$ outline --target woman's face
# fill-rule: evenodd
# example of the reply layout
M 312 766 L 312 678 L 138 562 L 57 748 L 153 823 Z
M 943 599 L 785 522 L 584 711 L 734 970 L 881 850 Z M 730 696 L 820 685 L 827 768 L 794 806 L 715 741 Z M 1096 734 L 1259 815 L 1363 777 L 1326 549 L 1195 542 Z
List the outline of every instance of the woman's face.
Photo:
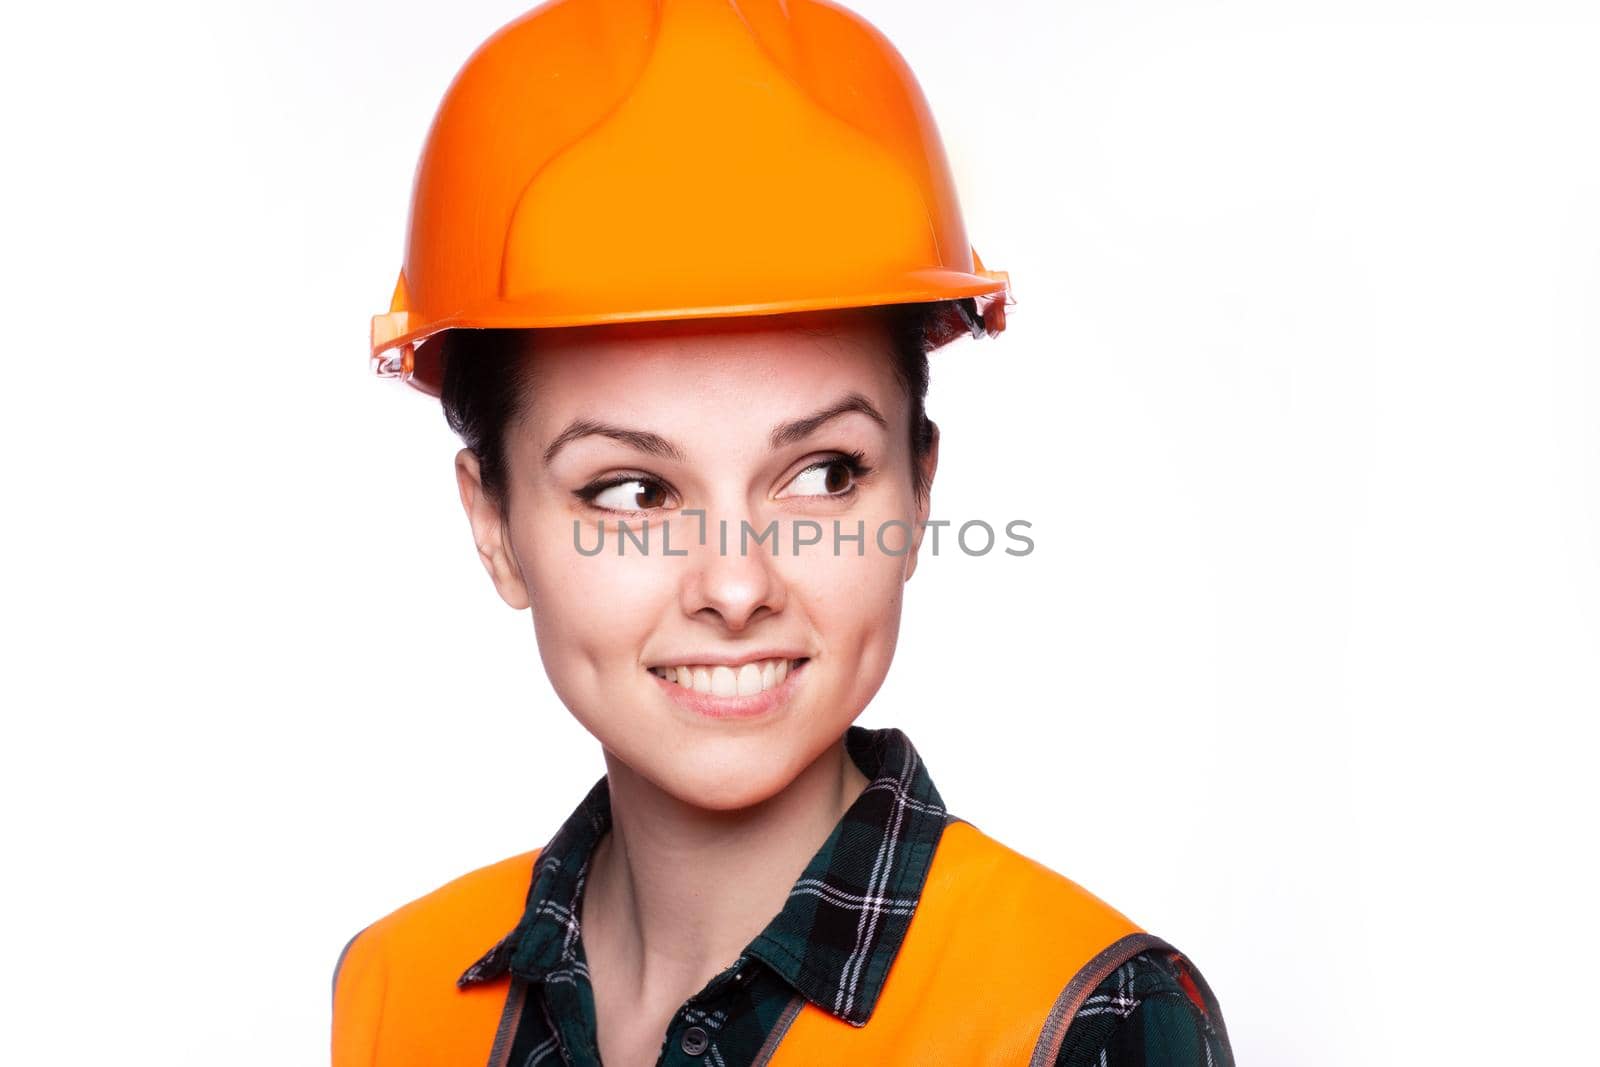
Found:
M 458 480 L 481 556 L 501 596 L 515 609 L 531 608 L 543 665 L 562 701 L 615 758 L 682 802 L 724 811 L 760 802 L 780 791 L 839 738 L 879 689 L 896 647 L 904 584 L 913 571 L 927 509 L 914 498 L 906 393 L 895 373 L 889 333 L 876 313 L 855 310 L 539 330 L 522 418 L 507 428 L 508 516 L 482 493 L 472 452 L 457 456 Z M 923 462 L 930 481 L 937 448 Z

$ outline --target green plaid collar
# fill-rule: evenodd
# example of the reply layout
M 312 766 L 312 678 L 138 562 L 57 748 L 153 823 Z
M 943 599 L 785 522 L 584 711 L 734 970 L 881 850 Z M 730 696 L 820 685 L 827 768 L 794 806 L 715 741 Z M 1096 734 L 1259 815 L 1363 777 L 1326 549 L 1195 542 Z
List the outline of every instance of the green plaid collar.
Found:
M 759 959 L 814 1005 L 857 1027 L 867 1022 L 916 908 L 948 814 L 909 738 L 900 729 L 848 727 L 846 750 L 869 781 L 792 887 L 784 907 L 739 957 Z M 532 983 L 558 981 L 589 982 L 578 917 L 583 885 L 594 848 L 612 822 L 607 778 L 601 777 L 542 851 L 535 865 L 524 914 L 517 926 L 457 980 L 463 986 L 492 980 L 509 973 Z

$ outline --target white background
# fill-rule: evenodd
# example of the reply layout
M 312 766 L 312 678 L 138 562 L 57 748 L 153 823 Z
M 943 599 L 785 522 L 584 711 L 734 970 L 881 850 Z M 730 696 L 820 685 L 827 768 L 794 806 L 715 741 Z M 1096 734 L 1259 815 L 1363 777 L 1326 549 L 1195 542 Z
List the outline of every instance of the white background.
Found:
M 945 433 L 935 515 L 1033 521 L 1034 555 L 927 559 L 912 584 L 899 660 L 863 723 L 906 728 L 951 807 L 1008 844 L 1073 877 L 1193 955 L 1221 997 L 1241 1065 L 1574 1062 L 1593 981 L 1594 717 L 1600 705 L 1600 17 L 1593 5 L 1531 2 L 858 2 L 917 70 L 942 128 L 977 250 L 1016 286 L 1009 332 L 937 353 L 929 409 Z M 417 153 L 441 93 L 470 51 L 524 3 L 318 3 L 41 5 L 9 13 L 3 41 L 4 407 L 3 1048 L 5 1063 L 312 1064 L 326 1061 L 329 978 L 340 947 L 362 925 L 461 872 L 542 843 L 602 770 L 598 748 L 551 695 L 527 623 L 500 603 L 475 558 L 449 469 L 455 445 L 434 402 L 367 371 L 367 316 L 388 309 Z

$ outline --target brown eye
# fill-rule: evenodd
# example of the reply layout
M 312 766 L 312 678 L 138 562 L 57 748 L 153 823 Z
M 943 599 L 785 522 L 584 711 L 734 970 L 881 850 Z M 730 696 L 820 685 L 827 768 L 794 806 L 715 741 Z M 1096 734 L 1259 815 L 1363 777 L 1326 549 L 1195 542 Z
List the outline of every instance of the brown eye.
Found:
M 585 497 L 593 505 L 604 509 L 627 512 L 651 510 L 667 506 L 670 496 L 663 483 L 645 478 L 628 478 L 603 487 Z
M 854 456 L 837 456 L 809 466 L 793 479 L 784 495 L 824 497 L 833 496 L 849 496 L 856 487 L 856 481 L 866 470 Z

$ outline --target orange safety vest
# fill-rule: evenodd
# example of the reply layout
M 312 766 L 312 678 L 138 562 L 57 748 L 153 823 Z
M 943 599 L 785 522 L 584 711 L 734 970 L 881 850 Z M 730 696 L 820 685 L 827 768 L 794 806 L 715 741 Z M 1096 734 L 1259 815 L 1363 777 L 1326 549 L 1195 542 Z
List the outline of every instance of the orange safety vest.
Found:
M 1080 1004 L 1114 969 L 1139 952 L 1169 947 L 1069 880 L 1000 843 L 963 820 L 951 819 L 941 837 L 919 902 L 870 1020 L 856 1028 L 797 996 L 756 1061 L 769 1067 L 929 1064 L 1049 1067 Z M 335 975 L 332 1067 L 503 1067 L 516 1019 L 504 1018 L 510 978 L 458 989 L 456 978 L 521 918 L 537 850 L 470 873 L 378 921 L 351 941 Z M 975 988 L 983 1000 L 982 1011 L 969 1010 Z

